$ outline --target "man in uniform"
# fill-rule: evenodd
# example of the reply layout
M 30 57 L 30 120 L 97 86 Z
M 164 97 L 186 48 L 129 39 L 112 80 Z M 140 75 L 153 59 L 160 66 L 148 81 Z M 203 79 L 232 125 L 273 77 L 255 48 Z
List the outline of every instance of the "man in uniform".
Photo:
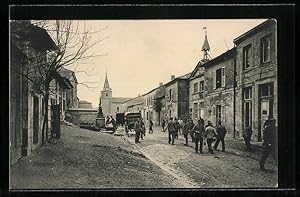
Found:
M 174 120 L 175 124 L 175 138 L 178 139 L 178 137 L 180 126 L 178 119 L 176 117 L 174 118 L 175 122 Z
M 169 140 L 168 143 L 170 144 L 172 140 L 172 145 L 174 145 L 175 135 L 176 129 L 175 122 L 174 122 L 172 117 L 170 117 L 170 120 L 167 125 L 168 132 L 168 136 Z
M 141 120 L 142 119 L 138 118 L 134 125 L 135 135 L 135 143 L 140 143 L 139 140 L 140 136 L 142 132 L 142 125 Z
M 243 137 L 246 145 L 246 149 L 249 151 L 253 150 L 251 148 L 251 144 L 250 144 L 252 132 L 251 126 L 247 126 L 249 127 L 245 127 L 243 131 Z
M 192 136 L 194 136 L 195 146 L 195 151 L 197 154 L 199 149 L 198 147 L 199 141 L 200 143 L 200 152 L 202 155 L 203 151 L 203 136 L 205 132 L 205 130 L 204 125 L 201 124 L 201 120 L 200 119 L 196 122 L 198 123 L 193 127 L 192 131 L 194 135 Z
M 222 152 L 225 152 L 225 143 L 224 139 L 227 132 L 226 128 L 222 125 L 221 126 L 221 122 L 219 119 L 218 124 L 216 131 L 217 135 L 217 140 L 215 144 L 214 145 L 214 149 L 217 150 L 217 148 L 220 142 L 222 143 Z
M 210 153 L 212 153 L 213 155 L 213 151 L 211 145 L 213 141 L 213 138 L 216 134 L 216 130 L 212 125 L 211 121 L 208 121 L 208 124 L 206 128 L 205 129 L 206 136 L 208 148 Z
M 263 152 L 262 156 L 260 160 L 260 169 L 262 170 L 266 170 L 264 166 L 267 158 L 268 158 L 269 154 L 271 154 L 277 163 L 277 148 L 276 150 L 277 142 L 276 144 L 277 135 L 276 120 L 272 117 L 274 116 L 269 116 L 264 125 L 264 130 L 263 143 L 262 148 L 263 146 Z

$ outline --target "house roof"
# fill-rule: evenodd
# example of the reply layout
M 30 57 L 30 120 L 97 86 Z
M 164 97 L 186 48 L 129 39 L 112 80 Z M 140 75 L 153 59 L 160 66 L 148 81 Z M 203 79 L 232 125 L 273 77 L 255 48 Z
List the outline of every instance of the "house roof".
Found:
M 59 74 L 64 77 L 68 79 L 70 79 L 72 76 L 74 79 L 76 84 L 77 83 L 78 83 L 75 73 L 72 71 L 63 67 L 60 67 L 60 69 L 58 71 Z
M 186 74 L 185 74 L 172 80 L 165 84 L 165 86 L 171 85 L 172 84 L 178 81 L 179 80 L 184 80 L 189 78 L 191 74 L 192 73 L 188 73 Z
M 73 87 L 70 81 L 65 77 L 61 76 L 58 72 L 54 72 L 54 73 L 53 77 L 59 82 L 60 86 L 64 89 L 69 89 L 73 88 Z
M 213 65 L 217 64 L 230 58 L 233 58 L 235 54 L 236 50 L 236 48 L 233 48 L 229 50 L 220 55 L 209 61 L 204 63 L 203 66 L 206 68 L 208 68 L 212 66 Z
M 265 21 L 253 28 L 241 35 L 234 39 L 233 42 L 236 44 L 238 44 L 247 38 L 251 36 L 261 30 L 261 28 L 265 28 L 267 26 L 273 25 L 277 23 L 275 19 L 269 19 Z
M 27 21 L 15 21 L 10 23 L 11 31 L 11 35 L 14 35 L 15 39 L 24 40 L 30 41 L 31 45 L 35 48 L 37 49 L 48 50 L 56 50 L 57 48 L 56 44 L 54 42 L 50 36 L 45 29 L 35 26 L 31 24 Z

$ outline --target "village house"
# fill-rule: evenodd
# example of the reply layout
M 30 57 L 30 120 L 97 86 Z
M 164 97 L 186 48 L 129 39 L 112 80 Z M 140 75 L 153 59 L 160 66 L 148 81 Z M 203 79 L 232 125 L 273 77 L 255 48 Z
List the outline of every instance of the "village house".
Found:
M 278 103 L 277 80 L 278 82 L 277 73 L 277 25 L 276 20 L 270 19 L 257 26 L 236 38 L 233 41 L 236 47 L 237 53 L 236 61 L 238 92 L 236 99 L 236 112 L 235 116 L 237 117 L 236 130 L 240 132 L 246 127 L 251 127 L 253 131 L 253 138 L 257 141 L 262 141 L 263 135 L 263 125 L 269 115 L 273 115 L 276 120 L 277 118 L 278 109 L 277 105 Z
M 200 117 L 203 118 L 205 117 L 205 112 L 206 110 L 204 96 L 204 92 L 206 88 L 206 82 L 204 77 L 205 67 L 202 65 L 206 62 L 204 61 L 199 61 L 197 65 L 191 74 L 190 78 L 189 79 L 189 117 L 193 119 L 194 120 L 198 120 Z
M 157 125 L 158 119 L 159 121 L 157 113 L 155 109 L 156 96 L 156 92 L 158 88 L 158 87 L 151 90 L 145 94 L 143 95 L 145 106 L 144 104 L 143 113 L 144 121 L 147 125 L 151 119 L 155 125 L 156 123 Z
M 66 109 L 74 108 L 78 108 L 79 102 L 77 99 L 77 88 L 78 82 L 75 73 L 72 71 L 63 67 L 61 67 L 58 72 L 60 75 L 70 81 L 72 88 L 66 90 Z
M 145 117 L 144 110 L 143 112 L 144 106 L 144 97 L 139 95 L 139 96 L 128 100 L 124 102 L 122 108 L 123 106 L 124 112 L 137 112 L 141 113 L 142 118 L 144 119 Z
M 216 126 L 219 120 L 223 124 L 229 132 L 234 130 L 234 99 L 234 80 L 235 48 L 233 48 L 211 60 L 207 62 L 203 65 L 205 68 L 204 77 L 205 81 L 200 81 L 200 87 L 199 87 L 201 94 L 204 94 L 204 102 L 199 102 L 201 111 L 204 107 L 202 118 L 207 122 L 209 119 Z M 201 82 L 204 83 L 205 88 L 203 88 Z
M 188 118 L 189 114 L 189 79 L 190 73 L 189 73 L 182 76 L 176 78 L 173 74 L 171 77 L 171 81 L 170 81 L 163 86 L 165 86 L 166 98 L 165 112 L 167 118 L 171 117 L 175 118 L 180 119 Z
M 11 59 L 10 70 L 10 96 L 11 100 L 10 105 L 10 141 L 11 163 L 16 162 L 20 157 L 29 155 L 33 150 L 41 145 L 42 141 L 42 127 L 45 113 L 44 108 L 44 100 L 40 82 L 43 73 L 37 71 L 40 71 L 38 65 L 47 65 L 47 52 L 50 51 L 56 50 L 56 45 L 48 34 L 44 29 L 35 26 L 30 23 L 30 21 L 12 21 L 10 24 L 11 31 L 10 38 L 11 49 L 10 54 Z

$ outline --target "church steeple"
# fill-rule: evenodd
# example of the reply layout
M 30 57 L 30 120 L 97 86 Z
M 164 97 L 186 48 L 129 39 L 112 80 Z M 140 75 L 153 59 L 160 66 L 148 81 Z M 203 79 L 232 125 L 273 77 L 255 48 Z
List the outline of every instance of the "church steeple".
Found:
M 106 72 L 105 82 L 104 83 L 103 91 L 110 91 L 111 89 L 109 85 L 107 74 Z
M 203 28 L 205 31 L 205 38 L 202 48 L 203 54 L 204 52 L 203 60 L 209 60 L 208 55 L 209 57 L 208 51 L 210 51 L 210 48 L 207 37 L 207 27 L 203 27 Z

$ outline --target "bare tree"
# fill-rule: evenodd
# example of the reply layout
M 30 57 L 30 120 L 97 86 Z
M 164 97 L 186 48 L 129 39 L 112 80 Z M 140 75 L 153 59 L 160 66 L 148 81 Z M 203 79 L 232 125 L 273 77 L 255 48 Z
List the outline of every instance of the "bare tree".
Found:
M 45 141 L 45 136 L 48 141 L 47 133 L 49 127 L 48 122 L 48 116 L 49 98 L 53 92 L 50 86 L 52 80 L 55 79 L 60 70 L 64 67 L 67 67 L 76 63 L 79 65 L 79 61 L 83 63 L 89 59 L 98 56 L 103 56 L 103 54 L 93 54 L 90 49 L 101 42 L 108 37 L 97 40 L 93 40 L 92 34 L 102 31 L 102 29 L 101 30 L 94 32 L 89 31 L 85 24 L 79 23 L 78 21 L 66 20 L 55 20 L 45 21 L 33 21 L 27 24 L 11 26 L 11 34 L 20 35 L 28 33 L 33 26 L 47 31 L 50 36 L 53 43 L 52 50 L 36 50 L 36 47 L 28 47 L 30 42 L 23 44 L 23 51 L 26 51 L 29 61 L 25 71 L 22 73 L 44 97 L 44 110 L 45 114 L 43 122 L 42 133 L 42 145 Z M 89 87 L 89 83 L 81 83 L 87 87 Z

